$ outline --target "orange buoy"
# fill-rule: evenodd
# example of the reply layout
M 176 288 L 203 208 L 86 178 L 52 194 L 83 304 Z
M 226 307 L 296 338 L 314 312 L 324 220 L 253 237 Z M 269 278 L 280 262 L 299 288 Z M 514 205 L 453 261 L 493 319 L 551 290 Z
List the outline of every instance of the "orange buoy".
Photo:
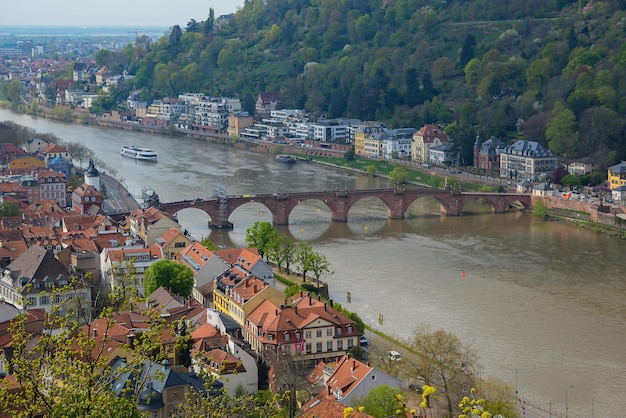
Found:
M 464 278 L 465 278 L 466 275 L 464 271 L 461 273 L 461 277 Z

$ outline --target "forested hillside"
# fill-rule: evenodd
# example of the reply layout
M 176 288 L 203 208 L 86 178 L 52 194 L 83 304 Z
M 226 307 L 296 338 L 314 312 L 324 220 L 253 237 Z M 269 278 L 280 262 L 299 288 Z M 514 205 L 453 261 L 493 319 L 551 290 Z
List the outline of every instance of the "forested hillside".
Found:
M 542 142 L 564 158 L 591 156 L 601 168 L 626 158 L 624 123 L 626 112 L 626 54 L 624 50 L 626 15 L 624 1 L 520 0 L 249 0 L 230 22 L 221 24 L 209 13 L 189 22 L 186 28 L 174 26 L 169 35 L 152 44 L 131 45 L 122 53 L 102 53 L 97 56 L 99 63 L 128 69 L 144 98 L 174 97 L 182 91 L 241 97 L 245 108 L 252 112 L 259 91 L 281 91 L 285 107 L 325 113 L 330 117 L 348 117 L 383 121 L 390 127 L 419 127 L 425 123 L 443 123 L 454 141 L 463 147 L 466 164 L 471 162 L 471 148 L 477 134 L 484 140 L 492 135 L 508 139 L 521 138 Z

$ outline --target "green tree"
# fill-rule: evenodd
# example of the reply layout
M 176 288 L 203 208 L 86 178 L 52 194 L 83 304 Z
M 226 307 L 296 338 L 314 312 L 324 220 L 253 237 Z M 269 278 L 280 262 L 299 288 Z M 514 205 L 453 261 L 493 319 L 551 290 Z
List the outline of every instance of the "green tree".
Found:
M 397 413 L 398 409 L 398 395 L 400 395 L 400 390 L 383 384 L 375 387 L 370 390 L 366 397 L 352 401 L 351 405 L 359 410 L 362 408 L 363 412 L 377 418 L 384 418 L 402 416 Z
M 420 375 L 424 377 L 426 384 L 437 387 L 438 391 L 445 398 L 449 416 L 453 416 L 453 412 L 468 384 L 468 377 L 473 373 L 477 360 L 476 350 L 469 346 L 464 346 L 455 334 L 443 330 L 431 331 L 426 328 L 417 328 L 409 344 L 412 350 L 419 353 L 419 357 L 412 361 L 416 361 L 421 370 Z
M 362 39 L 367 40 L 371 40 L 376 32 L 376 28 L 374 23 L 370 15 L 366 14 L 361 16 L 356 20 L 355 24 L 355 28 L 358 34 Z
M 190 295 L 193 289 L 194 283 L 194 273 L 190 268 L 182 264 L 166 259 L 161 259 L 152 264 L 144 273 L 144 287 L 145 295 L 149 295 L 159 287 L 163 287 L 169 290 L 176 295 L 186 297 Z
M 389 179 L 390 183 L 396 186 L 398 186 L 406 183 L 408 179 L 408 172 L 405 168 L 401 167 L 395 167 L 389 174 Z
M 470 60 L 474 58 L 474 53 L 476 44 L 476 40 L 474 36 L 468 33 L 466 36 L 460 52 L 460 63 L 461 67 L 465 67 L 469 62 Z
M 306 282 L 306 278 L 307 274 L 311 269 L 310 268 L 311 263 L 310 260 L 314 253 L 312 248 L 310 245 L 303 242 L 299 242 L 297 246 L 296 255 L 297 264 L 302 272 L 303 282 Z
M 323 255 L 316 252 L 313 252 L 310 257 L 307 258 L 307 271 L 312 271 L 316 281 L 318 290 L 320 286 L 320 279 L 322 275 L 332 274 L 332 271 L 330 269 L 330 264 L 327 258 Z
M 182 36 L 182 31 L 179 25 L 174 25 L 171 30 L 169 36 L 169 44 L 175 48 L 179 46 Z
M 530 87 L 535 89 L 540 90 L 549 79 L 551 75 L 552 68 L 551 67 L 552 65 L 549 58 L 541 58 L 529 64 L 526 70 L 526 79 Z
M 366 168 L 366 174 L 370 176 L 374 176 L 377 174 L 378 170 L 376 166 L 374 165 L 368 165 Z
M 188 32 L 199 32 L 200 30 L 200 26 L 198 22 L 194 19 L 190 19 L 188 23 L 187 24 L 185 31 Z
M 203 30 L 205 34 L 207 34 L 212 32 L 214 27 L 215 16 L 214 9 L 210 7 L 209 11 L 209 15 L 207 19 L 204 23 L 203 26 Z
M 246 244 L 257 249 L 261 258 L 265 257 L 273 242 L 276 240 L 277 232 L 269 222 L 256 221 L 252 227 L 247 229 L 245 238 Z
M 7 87 L 7 94 L 6 92 L 7 97 L 11 103 L 12 108 L 16 108 L 20 104 L 21 100 L 21 96 L 24 92 L 24 88 L 21 82 L 17 80 L 12 80 Z
M 352 148 L 345 152 L 343 157 L 345 161 L 347 161 L 349 162 L 354 160 L 355 158 L 355 150 Z
M 578 139 L 578 133 L 576 129 L 577 123 L 573 112 L 558 102 L 556 102 L 553 108 L 552 115 L 552 120 L 548 125 L 546 131 L 546 136 L 550 149 L 558 155 L 566 156 L 571 158 L 576 156 Z
M 577 186 L 581 184 L 581 180 L 580 177 L 573 174 L 569 174 L 564 176 L 561 180 L 561 184 L 570 187 L 570 190 L 573 186 Z
M 14 202 L 3 202 L 1 203 L 0 204 L 0 217 L 6 217 L 15 216 L 19 215 L 19 208 L 18 203 Z
M 137 336 L 135 344 L 131 347 L 126 344 L 121 346 L 128 355 L 127 366 L 113 371 L 108 365 L 112 359 L 107 357 L 109 352 L 103 349 L 110 340 L 109 333 L 114 322 L 115 313 L 109 308 L 104 309 L 98 318 L 97 332 L 101 335 L 100 344 L 93 336 L 94 322 L 91 315 L 81 315 L 92 310 L 79 304 L 82 299 L 78 297 L 79 282 L 74 278 L 71 284 L 61 289 L 54 289 L 49 295 L 51 300 L 58 295 L 68 295 L 78 303 L 73 305 L 74 310 L 60 315 L 60 305 L 54 306 L 49 314 L 43 316 L 42 333 L 32 334 L 27 323 L 28 311 L 21 312 L 11 321 L 10 330 L 12 337 L 12 355 L 5 359 L 5 369 L 13 378 L 0 381 L 0 410 L 16 418 L 29 418 L 35 416 L 101 418 L 110 417 L 139 418 L 140 414 L 137 407 L 136 394 L 129 388 L 127 395 L 121 397 L 113 390 L 111 382 L 134 367 L 138 367 L 150 358 L 145 354 L 152 353 L 152 359 L 164 358 L 154 354 L 154 341 L 159 346 L 165 325 L 164 321 L 150 321 L 149 328 Z
M 283 235 L 278 235 L 271 245 L 271 251 L 272 257 L 280 269 L 284 265 L 288 275 L 291 274 L 290 268 L 296 257 L 297 243 L 292 239 Z

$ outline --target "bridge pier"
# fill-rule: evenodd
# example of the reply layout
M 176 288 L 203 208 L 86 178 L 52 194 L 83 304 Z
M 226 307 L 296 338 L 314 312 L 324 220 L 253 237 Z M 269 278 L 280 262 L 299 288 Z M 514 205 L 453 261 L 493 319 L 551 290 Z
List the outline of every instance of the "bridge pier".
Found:
M 463 203 L 459 197 L 455 198 L 447 200 L 447 207 L 441 204 L 441 213 L 442 213 L 448 216 L 460 216 L 462 212 Z
M 336 204 L 331 208 L 331 220 L 337 222 L 348 222 L 348 212 L 350 207 L 347 203 L 347 199 L 343 196 L 338 196 Z
M 281 204 L 276 206 L 272 213 L 272 219 L 273 225 L 288 225 L 289 209 L 286 204 Z
M 399 197 L 394 201 L 393 205 L 388 207 L 388 218 L 393 219 L 404 219 L 405 217 L 405 212 L 404 199 L 403 197 Z

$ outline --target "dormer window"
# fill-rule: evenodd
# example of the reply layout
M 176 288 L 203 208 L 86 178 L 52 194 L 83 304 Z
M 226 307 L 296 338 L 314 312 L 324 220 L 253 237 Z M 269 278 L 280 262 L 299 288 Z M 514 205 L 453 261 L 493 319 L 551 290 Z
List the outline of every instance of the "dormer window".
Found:
M 285 333 L 284 335 L 285 341 L 289 341 L 290 339 L 290 335 L 289 333 Z

